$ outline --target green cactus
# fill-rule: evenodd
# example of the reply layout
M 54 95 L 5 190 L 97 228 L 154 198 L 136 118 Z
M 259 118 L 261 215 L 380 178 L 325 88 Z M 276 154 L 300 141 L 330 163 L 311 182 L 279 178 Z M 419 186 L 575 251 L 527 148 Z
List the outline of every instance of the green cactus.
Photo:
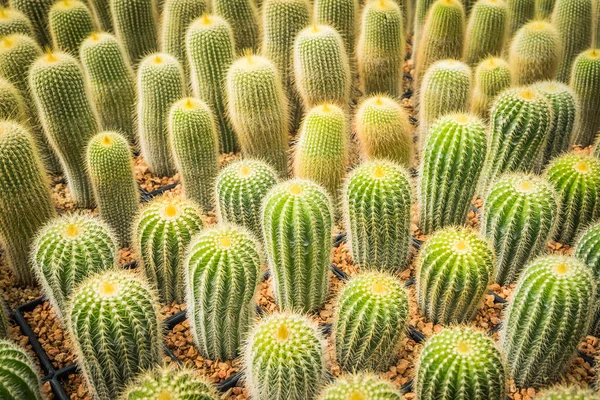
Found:
M 298 314 L 283 314 L 275 313 L 258 322 L 251 332 L 245 348 L 244 365 L 247 385 L 252 398 L 256 400 L 296 400 L 315 399 L 324 383 L 326 370 L 325 365 L 325 347 L 324 340 L 315 324 L 306 317 Z
M 172 106 L 169 117 L 169 135 L 171 143 L 171 148 L 183 188 L 185 197 L 194 201 L 205 210 L 212 210 L 214 203 L 214 185 L 218 172 L 218 135 L 214 116 L 207 104 L 200 100 L 193 98 L 186 98 L 177 102 Z
M 9 338 L 9 329 L 10 325 L 9 320 L 9 315 L 8 311 L 4 302 L 0 302 L 0 340 Z
M 137 258 L 140 262 L 148 280 L 158 291 L 161 301 L 167 304 L 174 301 L 183 302 L 185 294 L 184 275 L 184 261 L 185 253 L 193 236 L 203 229 L 200 209 L 192 202 L 181 198 L 160 197 L 154 199 L 141 210 L 133 228 L 134 247 Z
M 404 269 L 410 252 L 410 232 L 412 197 L 412 189 L 410 179 L 407 172 L 401 167 L 391 162 L 377 160 L 367 162 L 357 167 L 349 176 L 345 185 L 342 197 L 343 210 L 345 218 L 345 227 L 348 234 L 348 241 L 352 258 L 361 268 L 387 271 Z
M 229 23 L 232 29 L 236 52 L 240 54 L 247 49 L 253 52 L 257 52 L 259 47 L 259 42 L 260 31 L 258 10 L 252 0 L 212 0 L 212 9 L 214 13 L 220 16 Z
M 109 400 L 124 390 L 126 386 L 139 372 L 154 367 L 162 362 L 163 334 L 158 299 L 146 282 L 134 273 L 117 270 L 111 270 L 89 277 L 76 289 L 71 300 L 69 316 L 69 326 L 79 367 L 87 382 L 93 397 L 99 400 Z
M 35 37 L 36 41 L 43 47 L 49 46 L 51 43 L 51 37 L 48 26 L 48 15 L 50 9 L 56 0 L 10 0 L 10 7 L 25 14 L 32 24 L 34 29 Z
M 560 199 L 560 206 L 556 225 L 556 229 L 553 239 L 558 242 L 565 244 L 571 244 L 580 230 L 590 223 L 594 222 L 600 218 L 600 193 L 597 189 L 600 184 L 600 160 L 592 156 L 585 156 L 580 154 L 568 153 L 551 161 L 546 170 L 546 176 L 548 180 L 554 187 Z
M 556 0 L 535 0 L 535 12 L 534 14 L 536 19 L 543 19 L 550 20 Z
M 357 21 L 359 10 L 359 4 L 358 0 L 314 0 L 314 19 L 316 24 L 323 25 L 329 25 L 339 32 L 344 42 L 346 53 L 350 58 L 354 54 L 356 37 L 358 25 Z
M 495 346 L 494 341 L 484 333 L 466 326 L 460 326 L 444 329 L 430 338 L 425 344 L 419 358 L 415 382 L 415 391 L 419 400 L 455 400 L 459 399 L 480 400 L 502 400 L 506 399 L 505 390 L 505 372 L 502 356 Z
M 339 378 L 334 382 L 325 387 L 319 396 L 317 400 L 358 400 L 362 399 L 377 400 L 402 400 L 402 395 L 394 385 L 390 382 L 380 378 L 372 374 L 363 374 L 349 375 Z
M 303 101 L 305 109 L 309 109 L 325 102 L 334 103 L 344 108 L 349 103 L 351 80 L 349 62 L 341 36 L 334 28 L 326 25 L 314 25 L 302 30 L 295 40 L 293 52 L 293 63 L 295 74 L 296 87 Z
M 408 297 L 401 282 L 393 276 L 379 272 L 371 272 L 361 274 L 350 280 L 340 293 L 337 302 L 333 328 L 335 343 L 336 360 L 342 370 L 354 372 L 360 370 L 376 371 L 381 372 L 386 371 L 394 362 L 397 358 L 402 337 L 405 333 L 409 311 Z
M 17 34 L 27 35 L 33 37 L 34 35 L 33 27 L 28 17 L 20 11 L 10 8 L 4 8 L 0 5 L 0 37 Z
M 600 223 L 596 222 L 584 229 L 577 239 L 574 246 L 574 256 L 585 263 L 593 272 L 596 278 L 600 278 Z M 600 334 L 600 313 L 597 309 L 591 328 L 591 334 L 596 335 Z
M 94 10 L 98 22 L 103 30 L 107 32 L 113 33 L 114 31 L 112 16 L 110 6 L 110 0 L 88 0 L 90 8 Z
M 227 72 L 234 60 L 233 35 L 231 28 L 225 20 L 217 16 L 204 15 L 192 23 L 188 29 L 186 37 L 186 50 L 191 70 L 191 79 L 194 96 L 204 101 L 211 107 L 218 121 L 220 152 L 225 153 L 236 152 L 238 148 L 237 138 L 227 117 L 225 98 L 225 85 Z
M 232 360 L 239 354 L 241 347 L 256 316 L 256 308 L 255 295 L 263 263 L 260 246 L 249 231 L 233 225 L 220 225 L 215 228 L 203 231 L 190 243 L 184 267 L 186 271 L 186 301 L 192 335 L 201 355 L 212 360 Z
M 116 257 L 117 253 L 116 241 L 111 232 L 109 227 L 98 219 L 85 214 L 72 214 L 62 216 L 54 219 L 40 229 L 32 246 L 31 258 L 37 278 L 60 320 L 64 321 L 68 311 L 68 300 L 74 289 L 89 276 L 115 267 L 117 263 Z
M 385 94 L 398 98 L 402 95 L 402 90 L 405 48 L 404 25 L 402 12 L 399 6 L 392 0 L 380 0 L 367 3 L 363 12 L 360 36 L 357 49 L 358 67 L 362 90 L 364 95 Z
M 419 226 L 424 234 L 430 234 L 436 230 L 453 225 L 464 225 L 467 221 L 467 215 L 473 198 L 476 192 L 477 184 L 485 161 L 487 142 L 486 128 L 484 122 L 477 117 L 466 114 L 451 114 L 439 119 L 429 131 L 424 147 L 421 159 L 419 190 L 419 212 L 420 222 Z
M 326 103 L 310 109 L 303 122 L 298 141 L 295 147 L 293 167 L 295 176 L 304 179 L 309 179 L 323 186 L 334 199 L 338 198 L 346 171 L 348 160 L 348 139 L 349 131 L 346 113 L 338 106 Z
M 507 62 L 500 58 L 491 57 L 482 61 L 475 70 L 474 75 L 474 86 L 471 101 L 471 112 L 475 113 L 486 120 L 489 118 L 489 113 L 493 103 L 496 98 L 500 93 L 511 85 L 511 76 L 509 66 Z
M 2 339 L 0 342 L 0 391 L 6 399 L 14 399 L 41 400 L 44 398 L 41 392 L 41 384 L 34 364 L 24 349 L 11 341 Z
M 332 248 L 333 206 L 325 190 L 315 183 L 307 180 L 294 179 L 279 184 L 272 188 L 263 201 L 262 216 L 263 237 L 273 278 L 273 290 L 275 298 L 280 309 L 307 312 L 318 310 L 326 300 L 329 289 L 329 277 L 330 253 Z
M 49 12 L 49 28 L 53 44 L 55 49 L 68 53 L 75 57 L 79 57 L 79 48 L 82 42 L 96 29 L 94 20 L 91 12 L 87 6 L 83 2 L 76 0 L 58 0 L 52 7 Z
M 257 237 L 262 239 L 261 222 L 261 202 L 271 188 L 277 184 L 278 180 L 276 172 L 267 164 L 261 161 L 249 159 L 245 159 L 229 165 L 220 172 L 216 181 L 217 215 L 219 221 L 234 223 L 249 230 Z
M 156 5 L 156 0 L 109 0 L 110 7 L 110 11 L 116 36 L 127 52 L 132 63 L 137 66 L 148 54 L 158 51 L 158 11 Z
M 177 59 L 167 53 L 156 53 L 145 58 L 140 64 L 138 72 L 138 101 L 137 112 L 141 151 L 151 170 L 158 176 L 173 176 L 176 172 L 169 141 L 169 112 L 174 102 L 182 98 L 185 93 L 185 80 L 182 68 Z
M 536 0 L 507 0 L 507 20 L 508 28 L 507 39 L 510 41 L 519 29 L 524 25 L 535 18 L 535 4 Z
M 450 227 L 436 232 L 425 244 L 419 256 L 417 276 L 417 300 L 421 310 L 427 318 L 435 324 L 442 324 L 463 323 L 472 320 L 485 293 L 494 276 L 495 262 L 494 253 L 487 241 L 474 231 L 469 228 L 461 228 Z
M 497 57 L 501 55 L 505 45 L 507 37 L 507 3 L 503 0 L 482 0 L 475 3 L 471 12 L 466 32 L 463 60 L 470 66 L 474 67 L 486 58 L 493 56 Z
M 537 397 L 540 400 L 599 400 L 598 395 L 589 389 L 585 389 L 577 387 L 555 387 L 539 394 Z
M 27 121 L 24 101 L 20 93 L 13 84 L 1 77 L 0 78 L 0 120 L 11 120 L 23 124 L 27 123 Z
M 596 95 L 600 92 L 600 48 L 587 50 L 578 55 L 574 62 L 571 76 L 570 85 L 578 99 L 581 107 L 581 116 L 579 128 L 575 130 L 570 143 L 586 147 L 594 143 L 597 133 L 600 129 L 600 96 Z
M 415 14 L 413 24 L 414 24 L 413 43 L 413 60 L 419 45 L 419 40 L 421 40 L 423 30 L 428 12 L 435 0 L 415 0 L 411 2 L 414 3 Z M 393 0 L 400 5 L 411 3 L 410 1 L 405 3 L 398 0 Z
M 239 140 L 244 157 L 259 158 L 271 164 L 278 172 L 281 177 L 288 177 L 288 117 L 287 102 L 281 80 L 274 64 L 266 58 L 248 54 L 233 63 L 227 74 L 226 81 L 229 117 Z
M 501 335 L 501 344 L 506 357 L 507 374 L 518 387 L 539 387 L 557 379 L 567 367 L 580 342 L 586 335 L 595 306 L 596 282 L 591 269 L 581 262 L 571 257 L 552 255 L 536 259 L 527 266 L 520 278 L 504 317 Z

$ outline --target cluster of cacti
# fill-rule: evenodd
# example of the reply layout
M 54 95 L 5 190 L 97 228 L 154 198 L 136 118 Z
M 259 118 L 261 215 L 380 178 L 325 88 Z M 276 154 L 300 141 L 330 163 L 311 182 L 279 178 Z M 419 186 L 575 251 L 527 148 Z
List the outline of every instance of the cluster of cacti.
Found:
M 322 400 L 346 400 L 350 399 L 391 400 L 401 400 L 402 396 L 399 390 L 389 382 L 374 375 L 369 373 L 365 374 L 354 374 L 342 377 L 325 387 L 317 399 Z
M 47 46 L 51 44 L 51 37 L 48 26 L 48 18 L 49 10 L 55 2 L 55 0 L 10 0 L 10 6 L 26 15 L 34 27 L 35 39 L 42 46 Z
M 75 57 L 79 57 L 79 48 L 81 44 L 96 28 L 92 14 L 88 7 L 82 2 L 78 0 L 58 0 L 52 7 L 49 12 L 49 27 L 54 48 L 67 53 Z
M 171 367 L 158 367 L 138 377 L 135 382 L 129 385 L 119 400 L 148 400 L 153 399 L 162 400 L 166 399 L 187 400 L 217 400 L 219 397 L 213 385 L 191 369 L 181 368 L 176 369 Z
M 499 94 L 511 85 L 511 75 L 508 63 L 504 60 L 500 58 L 490 57 L 480 62 L 476 68 L 474 74 L 473 92 L 471 99 L 471 112 L 476 114 L 487 120 L 491 108 L 494 101 Z
M 600 98 L 596 95 L 600 89 L 600 49 L 591 49 L 583 52 L 574 60 L 570 80 L 570 87 L 572 88 L 580 103 L 582 117 L 578 129 L 575 130 L 571 139 L 571 144 L 586 146 L 593 144 L 600 126 Z
M 258 14 L 255 6 L 253 0 L 212 0 L 212 9 L 215 14 L 219 15 L 228 22 L 232 29 L 236 52 L 241 53 L 247 49 L 254 52 L 258 51 L 259 43 L 259 33 Z
M 17 10 L 10 8 L 3 8 L 0 4 L 0 37 L 2 37 L 14 34 L 20 34 L 33 36 L 33 27 L 29 19 L 26 15 Z
M 40 400 L 44 398 L 41 391 L 41 384 L 33 362 L 24 349 L 8 340 L 3 340 L 0 340 L 0 392 L 6 399 L 17 399 Z
M 480 63 L 483 59 L 493 56 L 497 57 L 501 55 L 507 38 L 507 6 L 505 0 L 482 0 L 475 3 L 471 12 L 466 32 L 464 48 L 464 59 L 467 64 L 473 67 Z
M 116 36 L 122 44 L 127 52 L 132 63 L 136 65 L 145 57 L 154 52 L 158 51 L 158 32 L 156 0 L 109 0 L 110 8 L 110 13 L 112 16 L 113 26 Z

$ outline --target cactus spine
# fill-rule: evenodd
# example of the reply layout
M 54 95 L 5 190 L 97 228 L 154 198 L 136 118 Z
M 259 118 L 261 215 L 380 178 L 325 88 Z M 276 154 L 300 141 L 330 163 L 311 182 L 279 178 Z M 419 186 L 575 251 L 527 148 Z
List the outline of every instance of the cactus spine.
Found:
M 90 8 L 94 10 L 96 17 L 102 29 L 107 32 L 113 33 L 114 31 L 112 16 L 110 6 L 110 0 L 88 0 Z
M 330 26 L 337 30 L 340 34 L 344 42 L 347 55 L 351 58 L 354 53 L 355 47 L 355 41 L 357 30 L 357 23 L 359 8 L 359 4 L 358 0 L 314 0 L 314 17 L 317 24 Z
M 33 24 L 36 41 L 43 47 L 49 46 L 51 43 L 51 36 L 48 27 L 48 15 L 50 9 L 56 0 L 10 0 L 10 7 L 19 11 L 26 15 L 32 24 Z
M 79 48 L 81 44 L 95 29 L 95 22 L 89 9 L 83 2 L 76 0 L 58 0 L 51 8 L 49 14 L 49 27 L 53 44 L 55 49 L 68 53 L 75 57 L 79 57 Z
M 501 55 L 507 38 L 507 6 L 505 0 L 482 0 L 475 3 L 471 12 L 466 32 L 464 52 L 463 58 L 466 63 L 473 67 L 488 57 Z
M 372 374 L 357 374 L 355 375 L 348 375 L 339 379 L 325 387 L 321 394 L 319 395 L 318 400 L 333 400 L 362 399 L 367 398 L 371 400 L 401 400 L 402 396 L 396 387 L 390 382 L 380 378 Z
M 34 35 L 33 27 L 28 17 L 18 10 L 11 8 L 3 8 L 0 4 L 0 37 L 7 36 L 14 34 L 20 34 L 33 37 Z
M 110 0 L 110 10 L 113 20 L 113 25 L 117 38 L 123 45 L 127 52 L 132 63 L 137 66 L 140 61 L 149 54 L 158 51 L 158 17 L 158 12 L 156 6 L 156 0 Z
M 574 62 L 571 76 L 570 85 L 580 102 L 581 112 L 580 126 L 575 130 L 570 143 L 586 147 L 594 143 L 597 133 L 600 128 L 600 96 L 596 96 L 600 89 L 600 48 L 587 50 L 578 55 Z
M 474 77 L 474 84 L 473 93 L 471 99 L 471 112 L 475 113 L 486 120 L 489 118 L 489 113 L 493 103 L 499 93 L 511 86 L 511 76 L 508 64 L 505 60 L 498 58 L 490 57 L 481 62 L 475 70 Z
M 0 340 L 0 377 L 0 392 L 8 399 L 42 400 L 41 385 L 35 366 L 25 350 L 8 340 Z
M 24 101 L 20 93 L 13 84 L 1 77 L 0 78 L 0 120 L 11 120 L 23 124 L 27 122 Z
M 413 45 L 413 55 L 415 55 L 419 45 L 419 40 L 421 40 L 422 32 L 423 28 L 425 24 L 428 12 L 435 0 L 414 0 L 415 8 L 414 24 Z M 394 0 L 400 5 L 402 4 L 398 0 Z
M 587 227 L 577 239 L 574 246 L 574 256 L 583 262 L 593 271 L 594 275 L 597 279 L 600 278 L 600 223 L 593 223 L 592 225 Z M 599 310 L 596 310 L 590 332 L 593 335 L 598 335 L 600 332 L 600 314 Z
M 557 387 L 540 393 L 539 398 L 541 400 L 597 400 L 600 398 L 592 390 L 574 387 Z
M 536 0 L 507 0 L 507 11 L 508 33 L 508 39 L 511 40 L 517 31 L 524 25 L 535 17 L 535 4 Z
M 244 50 L 249 49 L 253 52 L 257 52 L 259 45 L 259 35 L 258 12 L 252 0 L 212 0 L 212 9 L 215 14 L 219 15 L 228 22 L 232 29 L 236 52 L 240 55 Z

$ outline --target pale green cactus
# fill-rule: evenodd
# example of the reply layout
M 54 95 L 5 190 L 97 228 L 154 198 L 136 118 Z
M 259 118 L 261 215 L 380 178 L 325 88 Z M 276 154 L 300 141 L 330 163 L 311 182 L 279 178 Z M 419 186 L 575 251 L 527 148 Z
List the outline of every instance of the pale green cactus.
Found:
M 219 15 L 230 24 L 233 34 L 236 52 L 240 55 L 244 50 L 249 49 L 253 52 L 258 52 L 260 31 L 258 11 L 252 0 L 212 0 L 212 9 L 215 14 Z
M 156 0 L 109 0 L 110 8 L 110 12 L 112 16 L 114 30 L 117 38 L 122 44 L 127 52 L 132 63 L 136 66 L 149 54 L 158 51 L 158 13 Z
M 500 58 L 490 57 L 481 62 L 474 71 L 474 84 L 473 93 L 471 99 L 471 112 L 472 112 L 487 120 L 493 103 L 500 93 L 511 85 L 511 76 L 509 66 L 507 62 Z
M 0 78 L 0 120 L 11 120 L 23 124 L 27 124 L 26 113 L 26 108 L 23 97 L 13 84 L 1 77 Z
M 574 246 L 574 256 L 585 263 L 589 267 L 591 268 L 596 278 L 600 278 L 600 223 L 596 222 L 584 229 L 577 239 Z M 600 331 L 600 312 L 596 311 L 590 333 L 597 336 Z
M 581 116 L 579 128 L 575 130 L 571 140 L 571 144 L 586 147 L 594 143 L 597 133 L 600 129 L 600 96 L 596 96 L 600 89 L 600 48 L 587 50 L 578 55 L 573 64 L 572 72 L 570 82 L 570 86 L 579 100 L 581 108 Z
M 99 24 L 104 31 L 111 33 L 115 32 L 114 31 L 112 16 L 110 6 L 110 0 L 88 0 L 91 7 L 94 11 Z
M 68 53 L 75 57 L 79 57 L 79 48 L 81 44 L 96 28 L 94 19 L 90 10 L 83 2 L 76 0 L 58 0 L 52 7 L 49 12 L 49 28 L 53 44 L 55 49 Z
M 467 27 L 464 48 L 464 54 L 463 58 L 465 62 L 472 67 L 474 67 L 486 58 L 494 56 L 497 57 L 501 56 L 503 50 L 507 39 L 507 3 L 503 0 L 480 0 L 475 3 L 470 15 Z
M 314 0 L 314 18 L 316 23 L 322 25 L 329 25 L 336 29 L 341 35 L 345 45 L 346 52 L 350 58 L 354 54 L 356 38 L 358 28 L 359 0 Z
M 518 30 L 524 25 L 535 17 L 535 4 L 536 0 L 507 0 L 507 8 L 508 40 L 510 41 Z
M 27 35 L 33 37 L 34 35 L 34 31 L 31 22 L 27 16 L 18 10 L 11 8 L 5 8 L 0 4 L 0 37 L 17 34 Z
M 44 397 L 41 392 L 41 383 L 35 366 L 32 360 L 24 349 L 11 341 L 2 339 L 0 342 L 0 391 L 6 399 L 15 399 L 42 400 Z
M 56 0 L 10 0 L 10 7 L 21 12 L 27 16 L 27 17 L 33 25 L 36 41 L 43 47 L 49 46 L 51 43 L 51 37 L 48 26 L 48 15 L 50 9 Z
M 317 400 L 353 400 L 358 399 L 381 400 L 401 400 L 402 396 L 399 390 L 390 382 L 367 372 L 366 374 L 355 374 L 343 376 L 327 386 L 323 390 Z

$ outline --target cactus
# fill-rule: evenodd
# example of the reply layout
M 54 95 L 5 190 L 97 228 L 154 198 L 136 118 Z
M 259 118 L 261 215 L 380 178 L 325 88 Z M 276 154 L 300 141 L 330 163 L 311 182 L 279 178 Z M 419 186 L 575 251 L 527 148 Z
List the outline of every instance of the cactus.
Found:
M 158 51 L 158 13 L 155 0 L 110 0 L 110 12 L 112 16 L 115 33 L 117 38 L 126 50 L 133 65 L 137 65 L 145 57 L 149 54 Z
M 114 31 L 112 16 L 110 6 L 110 0 L 87 0 L 90 5 L 90 8 L 94 10 L 97 20 L 101 27 L 101 29 L 107 32 L 113 33 Z
M 358 64 L 362 90 L 364 95 L 385 94 L 398 98 L 402 95 L 402 85 L 405 49 L 404 27 L 403 16 L 400 8 L 393 0 L 382 0 L 368 2 L 363 11 L 361 29 L 357 51 Z
M 442 324 L 463 323 L 472 320 L 487 289 L 493 278 L 495 266 L 495 260 L 493 251 L 488 243 L 477 233 L 469 228 L 458 228 L 450 227 L 436 232 L 425 244 L 419 256 L 417 276 L 417 294 L 419 307 L 426 317 L 435 324 Z
M 125 389 L 125 385 L 139 372 L 161 363 L 162 359 L 163 334 L 158 300 L 152 290 L 145 281 L 132 273 L 119 270 L 110 270 L 100 274 L 91 276 L 83 282 L 73 294 L 69 315 L 69 329 L 71 333 L 79 367 L 83 373 L 93 397 L 99 400 L 109 400 Z
M 72 214 L 55 218 L 48 223 L 38 232 L 32 247 L 31 258 L 36 275 L 60 320 L 64 321 L 68 311 L 68 299 L 75 288 L 90 275 L 104 271 L 116 266 L 117 262 L 116 258 L 117 254 L 116 241 L 107 225 L 96 218 L 83 214 Z
M 212 360 L 231 360 L 237 356 L 255 318 L 256 310 L 255 295 L 263 263 L 261 257 L 262 252 L 258 243 L 250 233 L 244 229 L 233 225 L 222 225 L 202 232 L 190 244 L 185 263 L 186 277 L 186 301 L 192 335 L 201 355 Z
M 475 70 L 474 77 L 474 84 L 473 93 L 471 99 L 471 112 L 472 112 L 487 120 L 489 117 L 489 112 L 494 101 L 500 93 L 511 85 L 511 79 L 510 70 L 508 64 L 505 60 L 498 58 L 490 57 L 481 62 Z
M 0 37 L 7 36 L 14 34 L 18 34 L 27 35 L 33 37 L 34 35 L 33 27 L 28 17 L 20 11 L 10 8 L 4 8 L 0 5 Z
M 505 45 L 507 37 L 507 3 L 503 0 L 480 0 L 475 3 L 471 12 L 466 32 L 463 60 L 470 66 L 474 67 L 486 58 L 493 56 L 497 57 L 501 55 Z
M 555 387 L 539 394 L 538 396 L 540 400 L 597 400 L 599 399 L 598 395 L 589 389 L 585 389 L 576 387 Z
M 293 63 L 295 74 L 296 87 L 307 109 L 326 102 L 335 103 L 343 108 L 349 103 L 351 80 L 349 62 L 341 36 L 334 28 L 324 25 L 314 25 L 302 30 L 295 40 L 293 52 Z
M 585 147 L 592 145 L 600 127 L 600 96 L 597 95 L 600 90 L 600 48 L 598 49 L 590 49 L 583 52 L 575 59 L 571 75 L 570 86 L 579 100 L 581 108 L 581 116 L 579 128 L 575 130 L 571 140 L 571 144 L 576 144 Z
M 309 179 L 323 186 L 334 199 L 338 198 L 348 161 L 348 124 L 345 112 L 337 106 L 325 103 L 310 110 L 303 121 L 298 142 L 295 147 L 294 162 L 294 175 L 300 178 Z
M 212 209 L 214 201 L 214 185 L 218 171 L 218 139 L 215 119 L 212 112 L 206 103 L 194 98 L 187 98 L 177 102 L 172 106 L 169 117 L 169 135 L 171 143 L 171 148 L 183 188 L 185 197 L 194 201 L 206 211 Z
M 35 37 L 36 41 L 43 47 L 49 46 L 51 43 L 51 37 L 48 26 L 48 15 L 50 9 L 56 0 L 10 0 L 10 7 L 21 12 L 21 13 L 25 14 L 32 24 L 34 29 Z
M 1 77 L 0 78 L 0 120 L 11 120 L 22 124 L 27 122 L 24 101 L 20 93 L 13 84 Z
M 372 374 L 363 374 L 349 375 L 338 379 L 334 382 L 325 387 L 319 396 L 317 400 L 338 400 L 359 399 L 382 400 L 401 400 L 402 396 L 396 387 L 390 382 L 380 378 Z
M 424 27 L 428 13 L 428 12 L 435 0 L 414 0 L 412 3 L 414 3 L 415 12 L 413 24 L 414 24 L 413 43 L 413 60 L 419 45 L 419 40 L 421 40 L 423 27 Z M 400 6 L 404 5 L 412 2 L 408 2 L 404 3 L 399 0 L 395 0 Z
M 515 34 L 520 28 L 531 20 L 533 20 L 535 16 L 535 4 L 536 0 L 507 0 L 507 16 L 508 30 L 507 37 L 510 42 Z
M 351 255 L 354 261 L 364 269 L 379 269 L 384 271 L 404 269 L 410 252 L 410 232 L 412 197 L 412 189 L 410 179 L 407 172 L 401 167 L 391 162 L 378 160 L 364 163 L 355 169 L 348 178 L 345 185 L 342 200 L 345 223 Z
M 346 53 L 350 58 L 354 54 L 355 46 L 355 40 L 358 26 L 357 22 L 359 10 L 359 4 L 358 0 L 314 0 L 314 15 L 315 23 L 322 25 L 329 25 L 339 32 L 344 42 Z
M 556 0 L 535 0 L 535 12 L 534 14 L 536 19 L 541 19 L 550 20 Z
M 183 302 L 185 294 L 184 277 L 184 261 L 185 253 L 193 236 L 203 229 L 203 223 L 201 217 L 200 210 L 193 202 L 179 198 L 160 197 L 154 199 L 141 210 L 135 223 L 133 236 L 135 253 L 142 266 L 148 280 L 158 291 L 161 301 L 168 304 L 174 301 Z
M 147 57 L 141 62 L 138 72 L 138 104 L 137 108 L 138 122 L 138 128 L 142 153 L 151 170 L 158 176 L 172 176 L 176 172 L 169 141 L 169 112 L 173 103 L 183 97 L 185 92 L 185 80 L 182 69 L 176 58 L 165 53 L 157 53 Z
M 9 313 L 4 302 L 0 302 L 0 340 L 9 338 L 9 329 L 10 325 L 9 320 Z
M 204 101 L 211 107 L 218 121 L 220 152 L 225 153 L 236 152 L 238 147 L 237 139 L 226 114 L 225 95 L 225 85 L 227 71 L 233 62 L 234 57 L 233 48 L 233 36 L 231 28 L 227 22 L 218 16 L 205 15 L 193 22 L 188 29 L 186 37 L 186 51 L 190 65 L 192 86 L 194 96 Z
M 257 52 L 259 45 L 259 36 L 260 30 L 258 22 L 258 12 L 252 0 L 212 0 L 212 8 L 214 13 L 220 16 L 229 23 L 232 29 L 235 45 L 236 53 L 241 54 L 244 50 L 249 49 L 253 52 Z
M 415 392 L 420 400 L 453 400 L 458 399 L 481 400 L 503 400 L 505 396 L 505 372 L 502 356 L 495 346 L 493 340 L 484 333 L 472 328 L 464 326 L 444 329 L 430 338 L 425 344 L 419 358 L 415 382 Z
M 574 246 L 574 256 L 585 263 L 593 272 L 596 278 L 600 278 L 600 223 L 596 222 L 584 229 L 577 239 Z M 591 334 L 596 335 L 600 332 L 600 313 L 598 309 L 595 314 L 591 328 Z
M 554 187 L 560 199 L 560 206 L 556 225 L 556 229 L 553 239 L 564 244 L 571 244 L 580 230 L 590 223 L 594 222 L 600 218 L 600 192 L 596 191 L 600 183 L 600 160 L 592 156 L 586 156 L 572 153 L 568 153 L 551 161 L 546 170 L 547 179 Z
M 467 220 L 467 216 L 485 160 L 487 143 L 486 128 L 483 121 L 474 116 L 466 114 L 452 114 L 439 119 L 430 130 L 425 143 L 420 166 L 419 199 L 420 228 L 424 234 L 429 234 L 436 230 L 453 225 L 464 225 Z
M 408 115 L 399 103 L 387 96 L 375 96 L 366 99 L 360 104 L 354 118 L 354 129 L 359 142 L 359 146 L 363 159 L 387 159 L 407 167 L 412 166 L 413 152 L 413 128 L 408 119 Z
M 226 81 L 229 117 L 235 130 L 241 146 L 242 154 L 246 157 L 259 158 L 271 164 L 278 172 L 281 177 L 288 177 L 288 116 L 287 103 L 281 80 L 274 64 L 264 57 L 254 56 L 249 53 L 233 63 L 227 74 Z
M 225 222 L 230 222 L 246 228 L 257 237 L 262 239 L 261 222 L 260 217 L 262 200 L 270 189 L 277 184 L 277 173 L 267 164 L 258 160 L 246 159 L 231 164 L 222 170 L 218 176 L 216 183 L 217 211 L 218 220 Z
M 518 387 L 539 387 L 555 380 L 566 369 L 580 342 L 586 335 L 595 306 L 596 282 L 591 269 L 576 259 L 564 256 L 552 255 L 536 259 L 526 267 L 517 284 L 512 300 L 504 317 L 501 335 L 501 344 L 506 357 L 508 375 Z
M 481 226 L 482 233 L 491 243 L 495 250 L 497 267 L 494 281 L 504 286 L 508 286 L 516 281 L 526 264 L 545 251 L 546 245 L 552 234 L 558 214 L 558 199 L 551 185 L 545 179 L 529 174 L 507 174 L 494 183 L 486 197 Z
M 36 369 L 33 362 L 23 348 L 8 340 L 0 340 L 0 372 L 2 377 L 0 380 L 0 391 L 6 399 L 14 399 L 41 400 L 44 398 L 41 392 L 41 384 Z
M 337 302 L 334 320 L 333 333 L 335 340 L 335 347 L 336 359 L 342 370 L 349 371 L 365 370 L 383 372 L 389 368 L 397 358 L 402 337 L 405 333 L 409 310 L 408 297 L 401 282 L 393 276 L 378 272 L 369 272 L 357 276 L 349 281 L 340 293 Z
M 273 314 L 258 322 L 251 332 L 245 348 L 244 361 L 244 367 L 247 385 L 252 398 L 256 400 L 297 400 L 314 399 L 323 385 L 325 376 L 325 347 L 324 340 L 315 324 L 302 315 L 294 314 Z
M 81 44 L 95 29 L 95 22 L 89 9 L 83 2 L 76 0 L 58 0 L 51 8 L 49 14 L 49 27 L 53 44 L 55 49 L 68 53 L 75 57 L 79 57 L 79 48 Z
M 262 216 L 263 237 L 273 278 L 273 290 L 276 301 L 280 309 L 307 312 L 318 310 L 326 300 L 329 288 L 329 268 L 332 243 L 331 233 L 333 225 L 332 204 L 324 189 L 315 183 L 306 180 L 294 179 L 279 184 L 272 188 L 263 201 Z

